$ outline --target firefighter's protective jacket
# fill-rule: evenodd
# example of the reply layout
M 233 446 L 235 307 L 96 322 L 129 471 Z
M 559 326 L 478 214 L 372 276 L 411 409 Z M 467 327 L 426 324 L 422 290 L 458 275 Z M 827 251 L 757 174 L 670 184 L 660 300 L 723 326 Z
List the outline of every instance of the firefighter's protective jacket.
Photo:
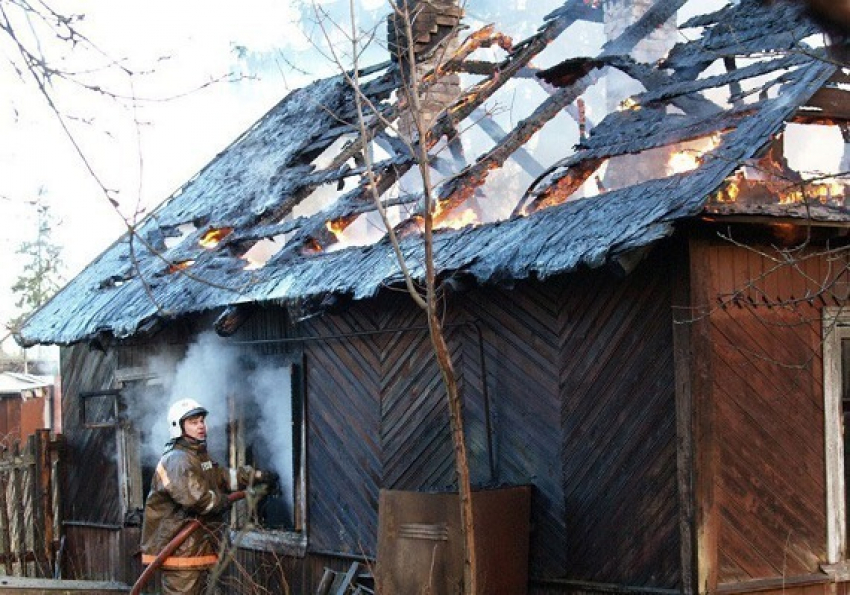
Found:
M 220 467 L 209 458 L 205 443 L 181 437 L 170 443 L 157 466 L 146 503 L 141 543 L 143 564 L 150 564 L 187 522 L 196 517 L 202 524 L 163 564 L 162 569 L 204 569 L 213 566 L 217 560 L 217 540 L 224 510 L 228 508 L 227 492 L 245 488 L 254 476 L 254 470 L 250 467 L 227 469 Z

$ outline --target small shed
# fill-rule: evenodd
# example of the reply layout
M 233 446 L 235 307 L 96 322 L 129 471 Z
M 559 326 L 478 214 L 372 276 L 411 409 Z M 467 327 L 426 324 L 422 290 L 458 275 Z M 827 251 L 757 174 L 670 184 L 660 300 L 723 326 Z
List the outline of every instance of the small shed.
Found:
M 54 377 L 12 372 L 1 372 L 0 377 L 0 444 L 8 448 L 16 441 L 23 442 L 38 429 L 56 429 L 54 421 L 54 387 L 55 381 Z

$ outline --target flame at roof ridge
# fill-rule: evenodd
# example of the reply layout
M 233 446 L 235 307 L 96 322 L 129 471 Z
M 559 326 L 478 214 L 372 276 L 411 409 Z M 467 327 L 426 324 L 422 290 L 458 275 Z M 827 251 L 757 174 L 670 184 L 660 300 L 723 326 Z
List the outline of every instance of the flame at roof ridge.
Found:
M 627 35 L 609 43 L 598 57 L 584 61 L 571 80 L 545 98 L 532 114 L 507 131 L 490 152 L 447 179 L 439 188 L 440 198 L 456 208 L 485 184 L 489 173 L 530 142 L 536 132 L 593 87 L 604 68 L 618 68 L 652 90 L 635 96 L 641 109 L 609 113 L 575 149 L 566 144 L 556 163 L 536 177 L 525 196 L 515 196 L 515 203 L 527 208 L 527 215 L 458 230 L 444 229 L 435 234 L 435 266 L 442 274 L 461 270 L 483 284 L 532 277 L 543 279 L 584 267 L 600 267 L 616 255 L 650 244 L 672 233 L 675 221 L 700 216 L 710 195 L 729 181 L 740 164 L 752 158 L 835 72 L 835 65 L 811 56 L 795 56 L 793 64 L 766 61 L 757 67 L 734 69 L 709 81 L 698 76 L 722 55 L 739 56 L 772 50 L 814 28 L 783 3 L 780 14 L 754 0 L 745 0 L 705 19 L 703 38 L 678 45 L 659 68 L 623 58 L 650 23 L 641 23 Z M 385 144 L 389 156 L 376 169 L 377 181 L 371 182 L 357 161 L 363 146 L 355 138 L 318 171 L 312 161 L 344 134 L 351 134 L 356 118 L 351 90 L 341 77 L 331 77 L 290 94 L 218 156 L 137 228 L 149 242 L 143 245 L 124 237 L 104 252 L 21 328 L 20 344 L 79 342 L 103 333 L 130 338 L 163 313 L 180 316 L 246 302 L 286 303 L 339 292 L 361 300 L 400 280 L 400 269 L 386 238 L 358 249 L 329 251 L 333 241 L 324 242 L 328 221 L 366 216 L 375 209 L 368 192 L 374 182 L 381 196 L 415 163 L 399 139 L 383 132 L 382 118 L 370 118 L 368 133 Z M 570 194 L 612 158 L 707 137 L 723 130 L 723 141 L 695 170 L 646 180 L 578 201 L 564 201 L 559 194 Z M 463 120 L 514 77 L 534 76 L 532 60 L 572 24 L 578 1 L 570 1 L 548 16 L 533 36 L 512 45 L 512 51 L 433 124 L 433 142 L 456 134 L 454 117 Z M 184 241 L 168 249 L 168 262 L 191 263 L 191 274 L 162 275 L 163 261 L 157 250 L 165 231 L 188 222 L 199 222 L 193 240 L 207 221 L 233 230 L 225 240 L 206 250 L 198 241 Z M 714 103 L 705 93 L 714 85 L 730 85 L 767 73 L 776 78 L 772 92 L 729 107 Z M 392 95 L 398 79 L 393 66 L 380 65 L 364 89 L 372 104 L 393 122 L 399 108 Z M 303 217 L 291 217 L 292 208 L 319 186 L 347 179 L 359 180 L 359 187 L 338 196 L 332 205 Z M 236 247 L 285 234 L 290 240 L 259 268 L 249 270 Z M 420 238 L 413 234 L 402 240 L 403 251 L 416 263 L 422 259 Z M 103 282 L 126 272 L 128 262 L 138 263 L 138 274 L 108 288 Z M 416 198 L 398 197 L 411 210 L 408 222 L 417 219 Z M 658 0 L 658 11 L 671 10 L 675 2 Z M 486 195 L 478 203 L 486 210 Z

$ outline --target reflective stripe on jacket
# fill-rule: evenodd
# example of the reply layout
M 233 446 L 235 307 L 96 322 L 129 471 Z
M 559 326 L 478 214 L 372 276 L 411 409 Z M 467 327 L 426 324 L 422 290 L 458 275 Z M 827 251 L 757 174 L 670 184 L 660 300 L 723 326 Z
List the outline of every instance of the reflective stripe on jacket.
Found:
M 146 502 L 141 542 L 143 564 L 150 564 L 188 521 L 196 517 L 203 524 L 162 564 L 165 569 L 202 569 L 211 567 L 216 563 L 218 548 L 218 534 L 222 519 L 222 512 L 228 508 L 227 492 L 245 487 L 253 474 L 253 468 L 244 467 L 237 470 L 223 469 L 211 460 L 203 443 L 180 438 L 169 444 L 157 466 Z

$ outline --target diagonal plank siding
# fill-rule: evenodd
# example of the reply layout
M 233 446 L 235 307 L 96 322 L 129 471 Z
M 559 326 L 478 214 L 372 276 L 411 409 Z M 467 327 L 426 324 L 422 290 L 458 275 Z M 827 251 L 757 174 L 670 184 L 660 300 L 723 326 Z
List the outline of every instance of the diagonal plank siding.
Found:
M 387 336 L 382 346 L 382 381 L 381 392 L 383 487 L 392 489 L 421 490 L 446 489 L 454 484 L 454 460 L 442 380 L 427 331 L 411 331 Z M 393 328 L 421 327 L 425 322 L 423 313 L 410 305 L 409 300 L 391 300 L 388 310 L 388 327 Z M 450 331 L 447 339 L 452 347 L 457 346 Z
M 620 284 L 603 277 L 573 278 L 565 290 L 564 311 L 573 324 L 564 333 L 562 378 L 564 438 L 564 466 L 568 555 L 577 578 L 658 587 L 676 587 L 680 581 L 676 483 L 675 410 L 669 282 L 665 280 L 663 263 L 653 262 L 653 274 L 635 274 Z M 589 286 L 595 291 L 578 291 Z
M 308 434 L 308 517 L 310 546 L 312 550 L 372 555 L 376 552 L 378 488 L 381 474 L 379 444 L 380 396 L 380 352 L 374 336 L 364 336 L 341 340 L 311 342 L 305 345 Z M 337 317 L 327 316 L 313 321 L 303 329 L 307 336 L 349 335 L 355 332 L 379 328 L 380 320 L 371 318 L 369 309 Z
M 663 261 L 653 261 L 622 281 L 603 271 L 560 280 L 521 283 L 509 291 L 486 287 L 450 297 L 445 318 L 449 345 L 460 380 L 473 478 L 476 484 L 533 484 L 531 575 L 673 588 L 679 584 L 675 451 L 675 413 L 670 312 L 670 284 Z M 453 489 L 455 485 L 453 455 L 444 392 L 421 312 L 402 294 L 385 294 L 372 302 L 356 305 L 343 315 L 325 316 L 301 325 L 301 334 L 313 336 L 345 335 L 363 331 L 396 330 L 306 344 L 309 435 L 310 546 L 316 551 L 352 552 L 354 542 L 362 553 L 376 552 L 377 494 L 380 487 L 414 490 Z M 490 470 L 484 381 L 489 395 L 494 468 Z
M 825 558 L 826 533 L 821 326 L 821 298 L 785 306 L 767 305 L 817 292 L 817 283 L 830 278 L 831 270 L 841 269 L 823 258 L 809 258 L 792 267 L 777 266 L 777 262 L 748 249 L 728 245 L 705 245 L 713 274 L 711 296 L 726 296 L 752 285 L 728 305 L 716 308 L 711 315 L 712 364 L 714 372 L 713 396 L 715 405 L 718 472 L 714 482 L 717 505 L 719 583 L 816 573 Z
M 498 483 L 533 484 L 531 561 L 531 574 L 537 576 L 554 576 L 564 571 L 565 521 L 560 459 L 562 436 L 561 431 L 558 374 L 559 346 L 557 320 L 557 294 L 548 287 L 537 284 L 524 284 L 515 291 L 476 292 L 466 304 L 468 314 L 479 318 L 486 337 L 485 349 L 489 391 L 492 396 L 496 438 L 496 478 Z

